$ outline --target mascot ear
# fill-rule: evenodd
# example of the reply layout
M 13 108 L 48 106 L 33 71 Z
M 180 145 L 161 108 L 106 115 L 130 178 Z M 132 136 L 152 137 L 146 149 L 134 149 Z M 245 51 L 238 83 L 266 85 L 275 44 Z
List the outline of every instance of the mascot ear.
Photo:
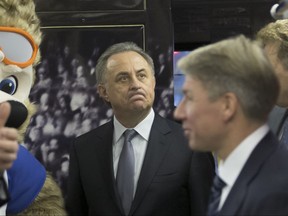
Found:
M 28 115 L 28 111 L 26 107 L 21 103 L 16 101 L 7 101 L 9 102 L 11 106 L 11 110 L 10 115 L 6 123 L 6 126 L 9 127 L 18 128 L 23 124 L 26 119 Z

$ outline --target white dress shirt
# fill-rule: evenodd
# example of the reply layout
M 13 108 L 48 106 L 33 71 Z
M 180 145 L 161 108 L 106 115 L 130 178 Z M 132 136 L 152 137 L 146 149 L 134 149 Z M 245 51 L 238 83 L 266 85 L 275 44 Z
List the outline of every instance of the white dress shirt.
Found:
M 133 147 L 135 158 L 135 163 L 134 186 L 134 195 L 135 195 L 137 184 L 142 166 L 147 147 L 148 141 L 150 134 L 151 128 L 154 120 L 155 114 L 152 108 L 150 112 L 147 116 L 147 117 L 134 128 L 133 129 L 138 133 L 131 141 Z M 117 119 L 118 118 L 114 117 L 114 124 L 113 147 L 113 158 L 114 176 L 116 179 L 119 158 L 123 147 L 124 141 L 124 137 L 122 136 L 125 131 L 127 128 L 122 125 Z M 128 128 L 131 129 L 133 128 Z
M 6 204 L 1 207 L 0 208 L 0 216 L 5 216 L 6 214 L 6 212 L 7 204 Z M 8 172 L 4 171 L 3 176 L 5 181 L 7 185 L 8 188 L 8 178 L 7 173 Z
M 266 124 L 256 130 L 242 141 L 229 155 L 226 159 L 225 161 L 220 161 L 219 163 L 218 174 L 222 180 L 226 183 L 226 185 L 222 190 L 220 202 L 218 209 L 219 210 L 221 209 L 227 197 L 233 186 L 241 171 L 253 150 L 258 144 L 263 137 L 268 133 L 269 129 L 268 125 Z

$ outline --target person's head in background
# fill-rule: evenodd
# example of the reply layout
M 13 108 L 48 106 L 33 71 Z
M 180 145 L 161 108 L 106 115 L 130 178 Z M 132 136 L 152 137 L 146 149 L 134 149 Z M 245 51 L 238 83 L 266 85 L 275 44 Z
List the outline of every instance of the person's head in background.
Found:
M 273 18 L 277 20 L 278 19 L 287 19 L 288 17 L 288 0 L 279 0 L 279 4 L 277 3 L 272 6 L 270 10 L 270 13 Z
M 111 105 L 115 116 L 125 127 L 131 128 L 135 126 L 140 122 L 148 115 L 152 108 L 155 96 L 154 90 L 156 83 L 154 75 L 154 63 L 150 56 L 134 43 L 130 42 L 124 42 L 122 43 L 114 44 L 103 53 L 98 60 L 96 67 L 96 74 L 97 86 L 99 94 L 105 101 Z
M 288 107 L 288 20 L 278 20 L 268 24 L 258 31 L 256 37 L 257 40 L 261 41 L 265 51 L 274 68 L 276 74 L 280 83 L 280 93 L 277 101 L 277 105 L 281 107 Z
M 184 96 L 174 113 L 174 117 L 182 122 L 182 126 L 185 134 L 189 140 L 189 147 L 195 150 L 206 151 L 214 151 L 221 159 L 225 159 L 241 142 L 244 138 L 266 122 L 268 115 L 275 103 L 279 90 L 279 84 L 272 67 L 265 55 L 262 48 L 256 43 L 242 36 L 228 39 L 200 48 L 192 52 L 178 62 L 178 66 L 185 74 L 185 80 L 182 88 Z

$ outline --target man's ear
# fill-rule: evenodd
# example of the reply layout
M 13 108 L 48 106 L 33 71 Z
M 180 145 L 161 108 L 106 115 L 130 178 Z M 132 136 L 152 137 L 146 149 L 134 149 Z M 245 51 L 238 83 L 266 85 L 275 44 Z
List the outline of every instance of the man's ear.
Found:
M 104 85 L 103 84 L 99 84 L 97 87 L 98 92 L 101 98 L 102 98 L 107 102 L 109 103 L 110 101 L 109 102 L 109 97 L 108 97 L 106 89 Z
M 239 101 L 237 97 L 234 93 L 230 92 L 226 93 L 222 96 L 222 112 L 223 120 L 225 121 L 229 121 L 235 116 L 239 105 Z

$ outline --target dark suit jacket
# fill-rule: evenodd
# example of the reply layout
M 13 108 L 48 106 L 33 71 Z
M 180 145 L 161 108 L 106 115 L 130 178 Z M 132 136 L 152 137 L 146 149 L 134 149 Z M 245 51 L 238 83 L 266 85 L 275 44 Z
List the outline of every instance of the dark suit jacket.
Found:
M 258 216 L 265 215 L 288 215 L 288 162 L 287 164 L 288 153 L 285 147 L 280 146 L 276 138 L 272 132 L 269 132 L 256 147 L 248 159 L 230 192 L 221 210 L 219 215 L 243 215 L 247 216 L 252 215 Z
M 198 153 L 192 152 L 189 148 L 181 127 L 179 124 L 155 115 L 142 168 L 140 175 L 134 200 L 130 211 L 130 215 L 152 216 L 171 215 L 175 216 L 186 215 L 201 215 L 205 214 L 212 180 L 214 173 L 214 168 L 213 159 L 209 153 Z M 122 209 L 116 187 L 113 169 L 112 149 L 113 129 L 113 120 L 77 138 L 72 145 L 70 156 L 70 161 L 68 190 L 67 209 L 70 215 L 99 215 L 104 216 L 109 215 L 113 216 L 124 215 Z

